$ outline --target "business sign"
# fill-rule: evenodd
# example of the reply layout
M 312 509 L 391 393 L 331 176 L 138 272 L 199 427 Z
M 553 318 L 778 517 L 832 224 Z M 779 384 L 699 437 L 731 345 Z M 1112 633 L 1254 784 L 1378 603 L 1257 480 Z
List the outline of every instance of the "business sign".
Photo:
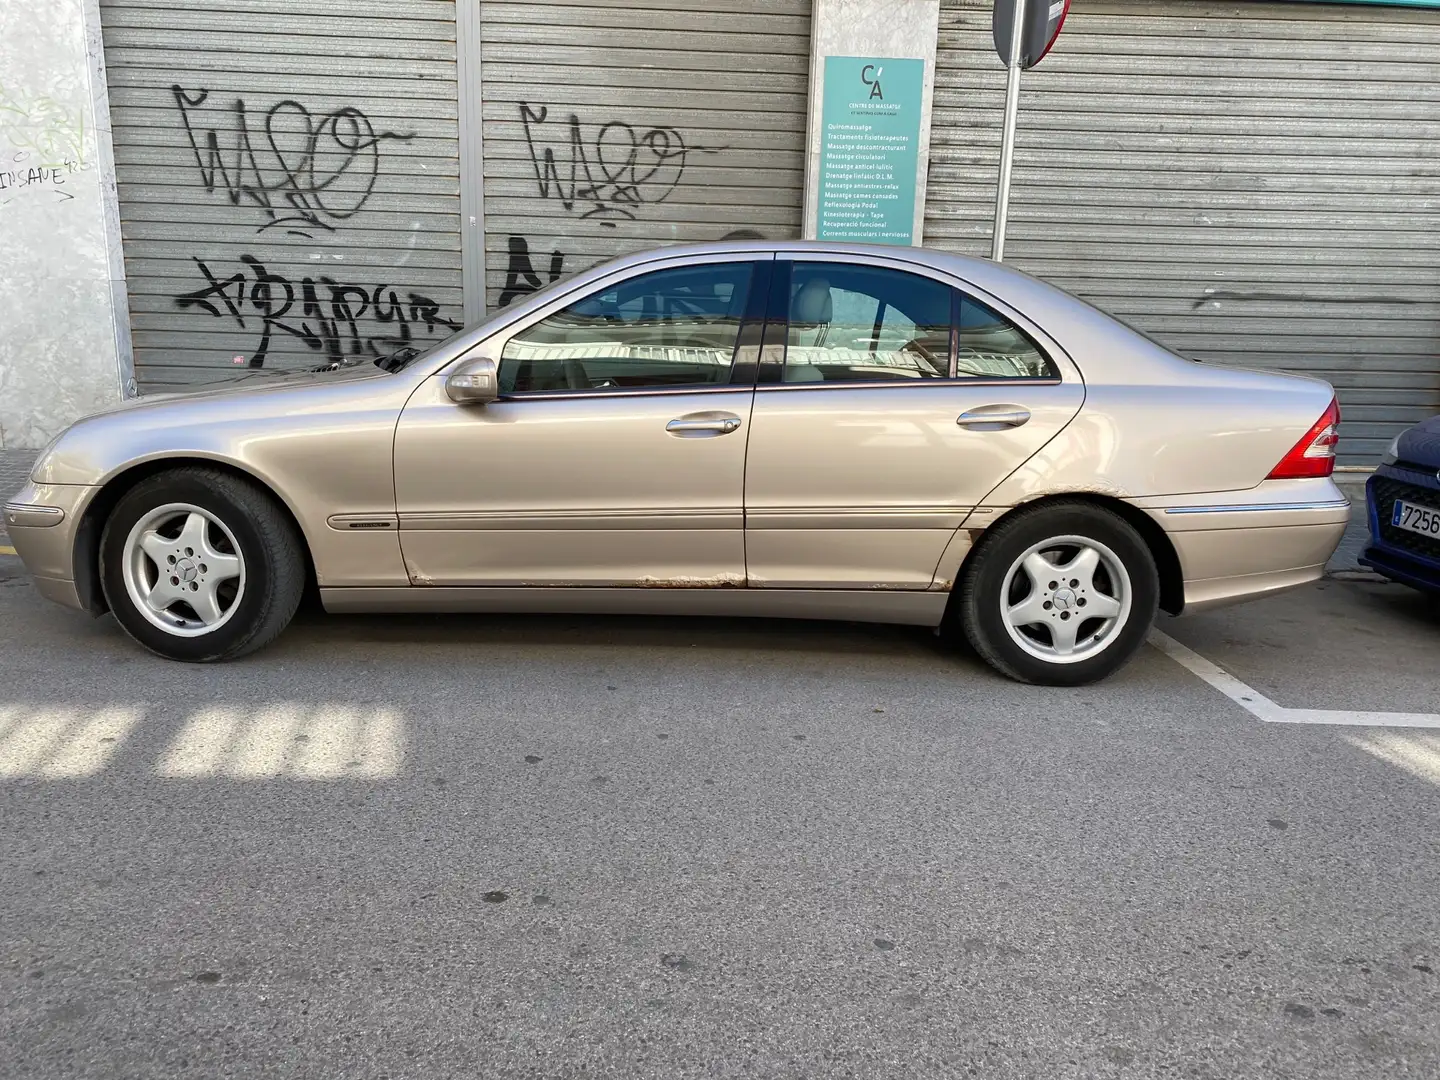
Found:
M 817 227 L 818 239 L 903 245 L 913 245 L 917 177 L 925 63 L 923 59 L 829 56 L 825 57 L 821 121 L 822 128 Z

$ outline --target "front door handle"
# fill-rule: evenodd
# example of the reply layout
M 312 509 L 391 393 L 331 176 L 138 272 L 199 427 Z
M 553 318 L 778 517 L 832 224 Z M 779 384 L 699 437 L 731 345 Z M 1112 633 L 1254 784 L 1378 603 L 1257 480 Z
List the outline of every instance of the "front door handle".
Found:
M 1022 426 L 1030 420 L 1031 414 L 1027 409 L 1013 405 L 989 405 L 962 413 L 957 419 L 957 425 L 978 430 L 998 430 Z
M 709 414 L 676 418 L 667 423 L 666 431 L 681 437 L 690 437 L 729 434 L 739 429 L 741 425 L 740 417 L 727 414 Z

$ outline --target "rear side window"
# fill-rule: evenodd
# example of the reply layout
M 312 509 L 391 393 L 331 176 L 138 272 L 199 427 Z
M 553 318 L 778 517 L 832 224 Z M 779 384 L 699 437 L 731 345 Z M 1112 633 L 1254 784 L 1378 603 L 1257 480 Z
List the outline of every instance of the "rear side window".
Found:
M 810 384 L 1013 378 L 1055 379 L 1060 376 L 1052 361 L 1021 328 L 985 304 L 927 276 L 888 268 L 852 264 L 795 261 L 789 288 L 785 359 L 781 382 Z
M 1026 334 L 1005 317 L 971 297 L 961 294 L 959 298 L 959 312 L 955 374 L 957 378 L 1059 378 L 1059 373 L 1053 363 Z
M 951 324 L 951 290 L 943 284 L 923 276 L 885 268 L 839 263 L 795 262 L 791 277 L 785 362 L 781 378 L 787 383 L 809 383 L 943 379 L 949 375 Z

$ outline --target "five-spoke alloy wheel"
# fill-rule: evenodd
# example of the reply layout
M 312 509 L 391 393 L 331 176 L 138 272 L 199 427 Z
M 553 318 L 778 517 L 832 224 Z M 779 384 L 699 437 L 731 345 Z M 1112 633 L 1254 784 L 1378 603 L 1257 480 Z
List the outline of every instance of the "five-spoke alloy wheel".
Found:
M 1003 587 L 1005 625 L 1013 641 L 1031 655 L 1048 662 L 1066 664 L 1081 662 L 1111 645 L 1117 630 L 1126 624 L 1131 592 L 1129 575 L 1119 557 L 1102 543 L 1085 537 L 1060 536 L 1033 545 L 1013 562 Z
M 156 626 L 174 636 L 193 637 L 216 631 L 234 614 L 245 591 L 245 566 L 232 531 L 213 514 L 191 503 L 169 503 L 159 506 L 135 523 L 124 542 L 123 569 L 126 592 L 138 611 Z
M 968 561 L 960 586 L 958 613 L 967 637 L 980 656 L 1003 673 L 1020 681 L 1056 685 L 1078 685 L 1104 678 L 1128 661 L 1143 641 L 1155 617 L 1160 589 L 1153 555 L 1135 529 L 1117 514 L 1089 502 L 1063 501 L 1019 510 L 988 531 Z
M 258 649 L 280 633 L 296 611 L 304 588 L 306 566 L 302 543 L 292 519 L 263 488 L 231 473 L 208 467 L 183 467 L 151 476 L 135 485 L 117 503 L 106 522 L 100 545 L 100 576 L 106 599 L 118 621 L 132 637 L 158 654 L 177 660 L 202 661 L 229 659 Z

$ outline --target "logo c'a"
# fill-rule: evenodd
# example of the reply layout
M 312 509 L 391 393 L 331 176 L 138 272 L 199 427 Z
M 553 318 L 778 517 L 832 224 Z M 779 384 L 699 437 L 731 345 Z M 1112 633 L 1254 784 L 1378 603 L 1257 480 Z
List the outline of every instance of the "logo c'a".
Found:
M 880 78 L 883 73 L 883 68 L 877 68 L 872 64 L 867 64 L 861 71 L 861 81 L 870 88 L 868 100 L 884 100 L 883 91 L 881 85 Z

